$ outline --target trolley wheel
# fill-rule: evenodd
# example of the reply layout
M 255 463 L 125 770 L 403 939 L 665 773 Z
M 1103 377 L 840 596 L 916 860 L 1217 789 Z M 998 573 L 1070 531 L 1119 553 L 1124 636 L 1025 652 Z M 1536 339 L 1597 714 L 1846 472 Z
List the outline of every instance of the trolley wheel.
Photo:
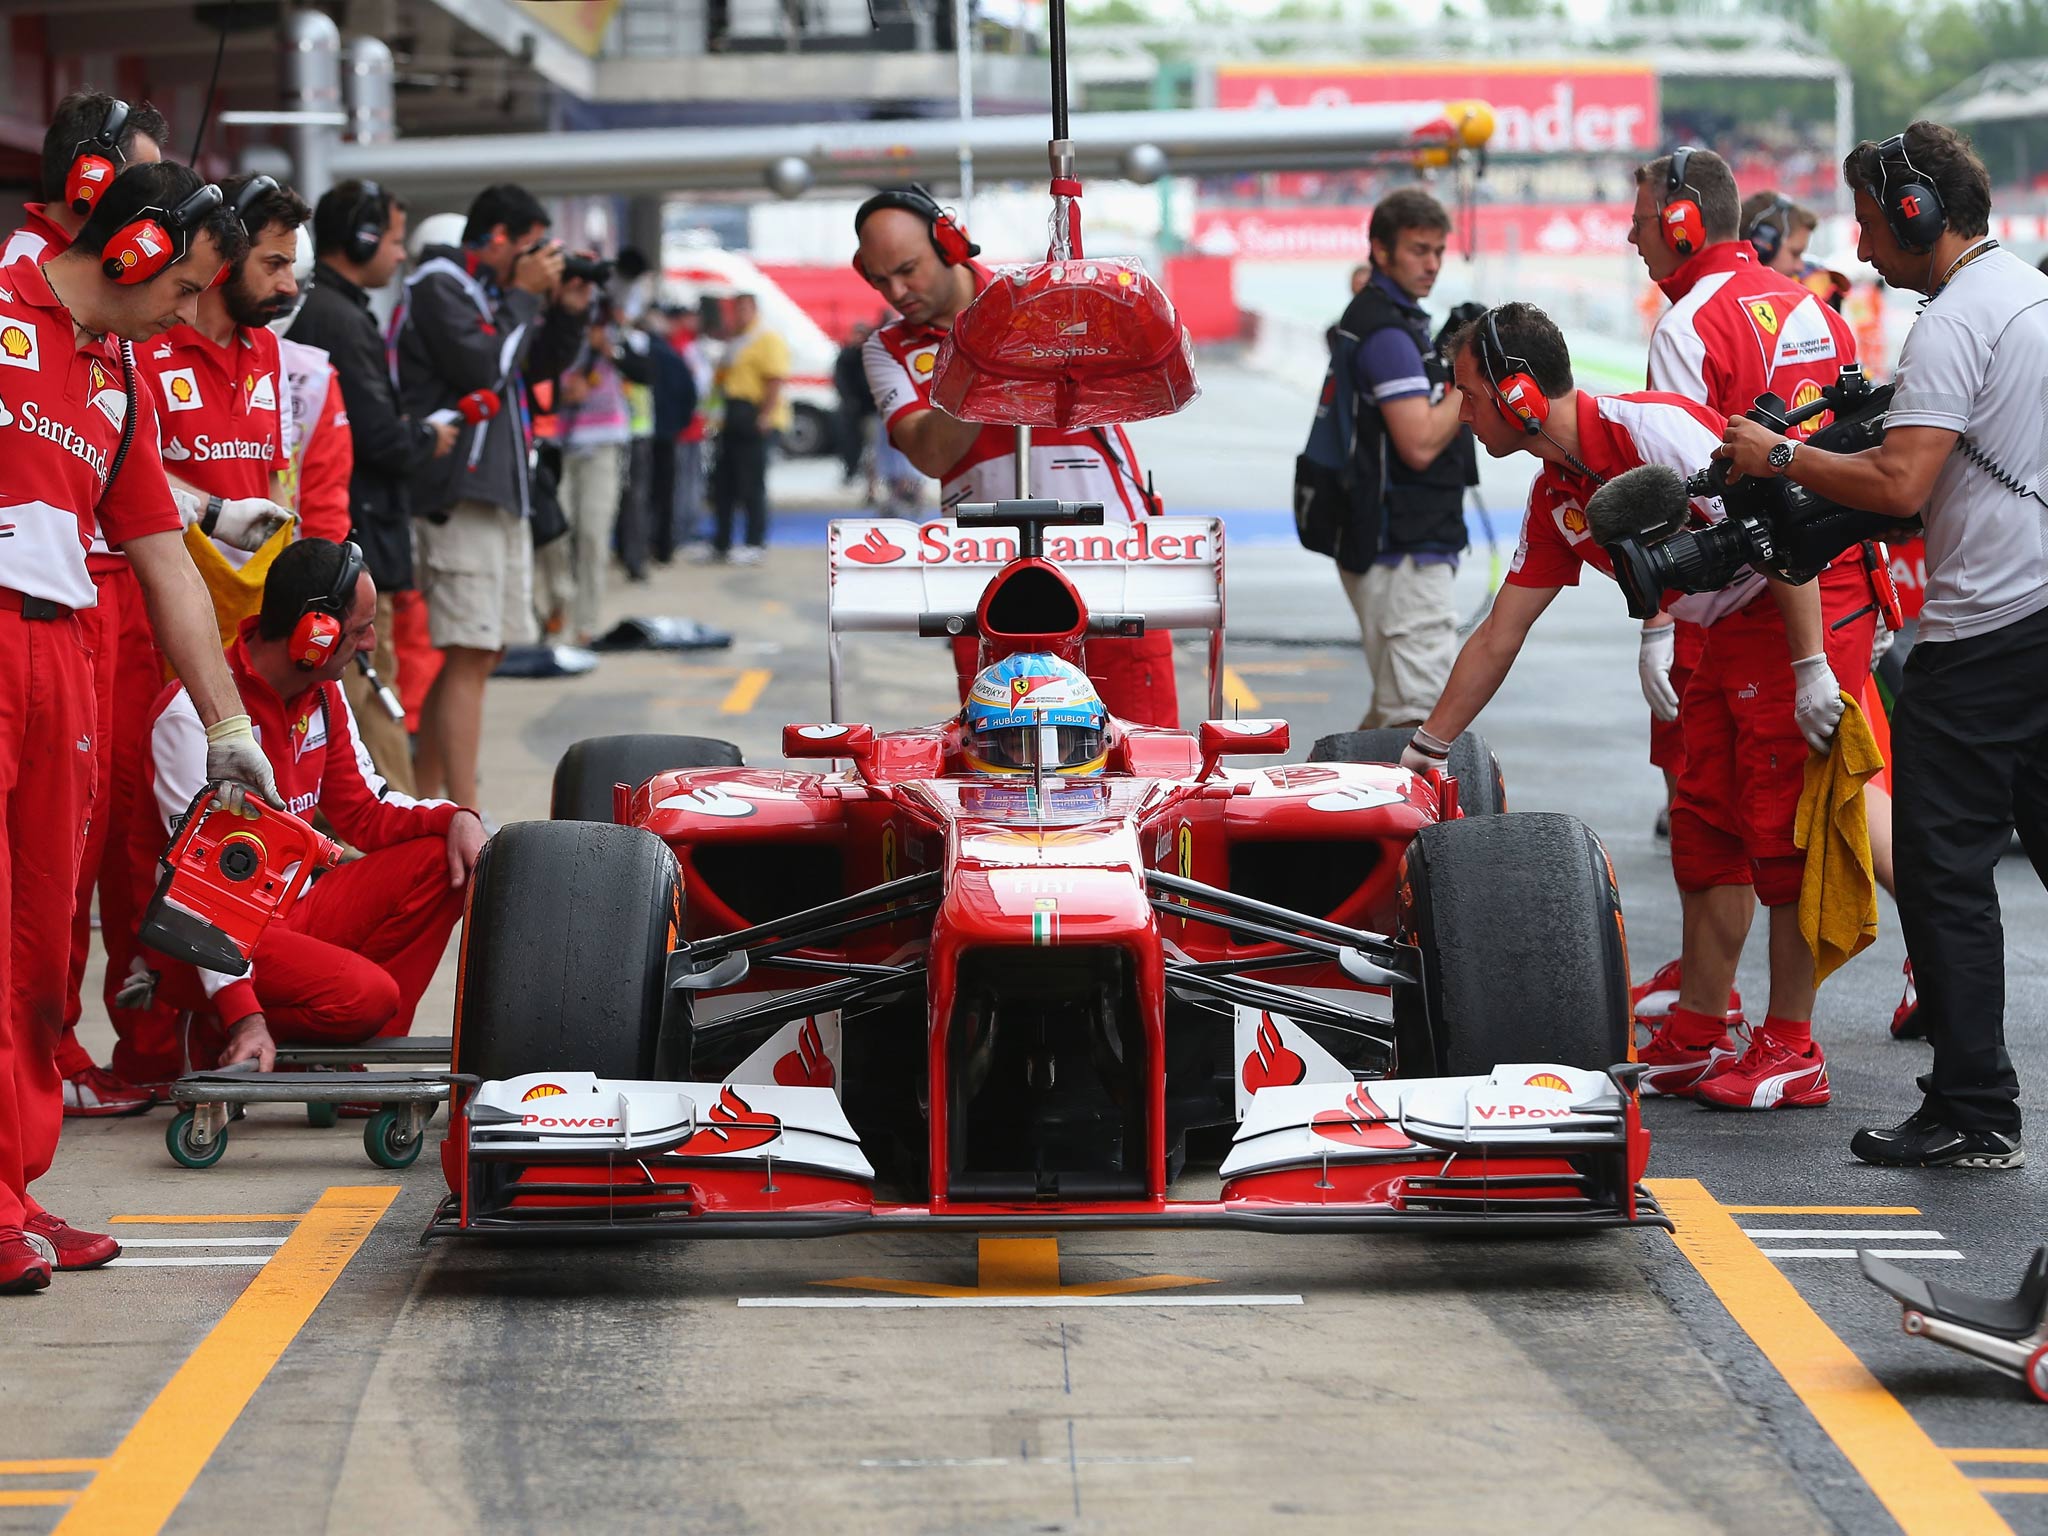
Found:
M 305 1105 L 306 1118 L 310 1127 L 317 1129 L 331 1129 L 338 1123 L 339 1113 L 339 1105 L 329 1102 L 312 1102 Z
M 193 1109 L 187 1108 L 180 1111 L 168 1124 L 165 1137 L 168 1150 L 175 1161 L 186 1168 L 201 1169 L 209 1167 L 218 1162 L 224 1154 L 227 1136 L 225 1127 L 215 1135 L 210 1143 L 202 1145 L 192 1139 L 192 1130 L 195 1117 Z
M 2039 1401 L 2048 1402 L 2048 1343 L 2035 1348 L 2028 1360 L 2024 1373 L 2024 1382 L 2031 1394 Z
M 409 1131 L 406 1108 L 388 1106 L 376 1112 L 366 1123 L 364 1135 L 365 1149 L 372 1162 L 387 1169 L 401 1170 L 412 1165 L 420 1155 L 426 1137 Z

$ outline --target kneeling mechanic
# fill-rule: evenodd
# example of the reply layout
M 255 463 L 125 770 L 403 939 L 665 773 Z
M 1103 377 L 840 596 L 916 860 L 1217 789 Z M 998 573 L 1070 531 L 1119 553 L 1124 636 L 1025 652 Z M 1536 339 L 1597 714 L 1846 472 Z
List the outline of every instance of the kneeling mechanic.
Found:
M 154 957 L 158 998 L 191 1013 L 190 1066 L 252 1061 L 270 1071 L 279 1042 L 350 1043 L 407 1032 L 463 908 L 466 887 L 486 836 L 477 813 L 443 800 L 415 800 L 392 790 L 375 770 L 339 682 L 344 670 L 375 644 L 376 589 L 356 545 L 306 538 L 283 550 L 268 572 L 258 616 L 244 621 L 227 657 L 237 686 L 275 773 L 286 808 L 300 817 L 322 811 L 338 836 L 364 854 L 319 878 L 286 918 L 259 939 L 247 975 L 237 978 Z M 138 838 L 152 841 L 135 868 L 150 871 L 171 825 L 205 783 L 204 738 L 188 694 L 175 684 L 158 701 L 151 721 L 147 793 L 157 818 L 138 818 Z M 138 1046 L 167 1075 L 186 1065 L 180 1040 L 169 1034 Z

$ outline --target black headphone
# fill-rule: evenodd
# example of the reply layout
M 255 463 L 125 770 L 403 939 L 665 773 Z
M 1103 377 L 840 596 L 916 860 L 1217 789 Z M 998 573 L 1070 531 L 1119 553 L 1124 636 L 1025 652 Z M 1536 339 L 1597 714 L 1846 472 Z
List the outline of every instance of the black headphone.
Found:
M 278 183 L 269 175 L 255 175 L 238 190 L 233 201 L 233 213 L 246 232 L 253 238 L 255 231 L 249 228 L 251 211 L 256 203 L 265 196 L 278 191 Z
M 349 230 L 343 244 L 343 251 L 350 261 L 359 265 L 367 264 L 382 243 L 390 218 L 389 204 L 381 187 L 375 180 L 365 179 L 360 182 L 360 190 L 348 216 Z
M 1876 146 L 1878 183 L 1865 182 L 1865 189 L 1880 206 L 1890 231 L 1903 249 L 1916 254 L 1930 252 L 1946 228 L 1945 211 L 1937 189 L 1914 166 L 1906 149 L 1904 133 L 1896 134 Z M 1894 159 L 1906 173 L 1895 179 L 1892 174 Z
M 883 209 L 892 208 L 912 213 L 925 220 L 933 247 L 946 266 L 959 266 L 982 252 L 951 212 L 942 207 L 927 189 L 920 185 L 912 184 L 905 187 L 882 189 L 861 204 L 854 217 L 854 227 L 857 238 L 868 217 Z M 856 270 L 866 276 L 856 253 L 853 259 Z
M 1768 264 L 1776 258 L 1784 242 L 1789 215 L 1795 206 L 1783 194 L 1773 193 L 1770 202 L 1757 211 L 1745 234 L 1761 262 Z

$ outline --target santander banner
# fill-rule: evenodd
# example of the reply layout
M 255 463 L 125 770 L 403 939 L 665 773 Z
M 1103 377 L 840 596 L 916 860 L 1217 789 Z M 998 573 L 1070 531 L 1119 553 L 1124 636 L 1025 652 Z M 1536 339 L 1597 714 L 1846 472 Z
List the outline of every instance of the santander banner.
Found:
M 1369 256 L 1368 229 L 1371 205 L 1256 208 L 1199 208 L 1194 215 L 1192 247 L 1202 255 L 1254 261 L 1291 260 L 1365 261 Z M 1475 253 L 1538 256 L 1625 254 L 1632 204 L 1478 205 L 1472 212 L 1470 232 Z M 1464 251 L 1468 224 L 1462 210 L 1453 209 L 1452 249 Z
M 1214 74 L 1217 107 L 1251 109 L 1278 106 L 1436 104 L 1447 100 L 1478 99 L 1492 106 L 1496 131 L 1489 148 L 1503 153 L 1650 153 L 1659 146 L 1659 117 L 1656 75 L 1642 63 L 1571 62 L 1494 64 L 1447 61 L 1323 66 L 1219 66 Z

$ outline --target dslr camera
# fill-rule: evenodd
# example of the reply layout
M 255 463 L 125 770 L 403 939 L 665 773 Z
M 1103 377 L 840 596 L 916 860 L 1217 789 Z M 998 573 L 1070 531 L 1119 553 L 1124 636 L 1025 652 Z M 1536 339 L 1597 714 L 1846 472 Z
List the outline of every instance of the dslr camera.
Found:
M 1859 544 L 1912 537 L 1920 524 L 1840 505 L 1782 477 L 1746 477 L 1730 482 L 1728 460 L 1717 460 L 1683 481 L 1653 466 L 1618 477 L 1587 506 L 1589 520 L 1610 558 L 1632 616 L 1644 620 L 1657 614 L 1666 591 L 1691 593 L 1720 590 L 1752 568 L 1796 585 L 1812 580 L 1840 554 Z M 1813 448 L 1840 453 L 1861 452 L 1881 442 L 1894 385 L 1873 386 L 1858 366 L 1850 365 L 1815 400 L 1795 410 L 1774 394 L 1760 395 L 1746 417 L 1779 434 L 1828 411 L 1835 419 L 1804 441 Z M 1700 526 L 1689 517 L 1690 498 L 1720 498 L 1726 515 L 1722 521 Z
M 609 283 L 614 271 L 614 264 L 611 260 L 599 258 L 589 253 L 571 253 L 564 256 L 562 269 L 564 277 L 585 280 L 601 288 Z

